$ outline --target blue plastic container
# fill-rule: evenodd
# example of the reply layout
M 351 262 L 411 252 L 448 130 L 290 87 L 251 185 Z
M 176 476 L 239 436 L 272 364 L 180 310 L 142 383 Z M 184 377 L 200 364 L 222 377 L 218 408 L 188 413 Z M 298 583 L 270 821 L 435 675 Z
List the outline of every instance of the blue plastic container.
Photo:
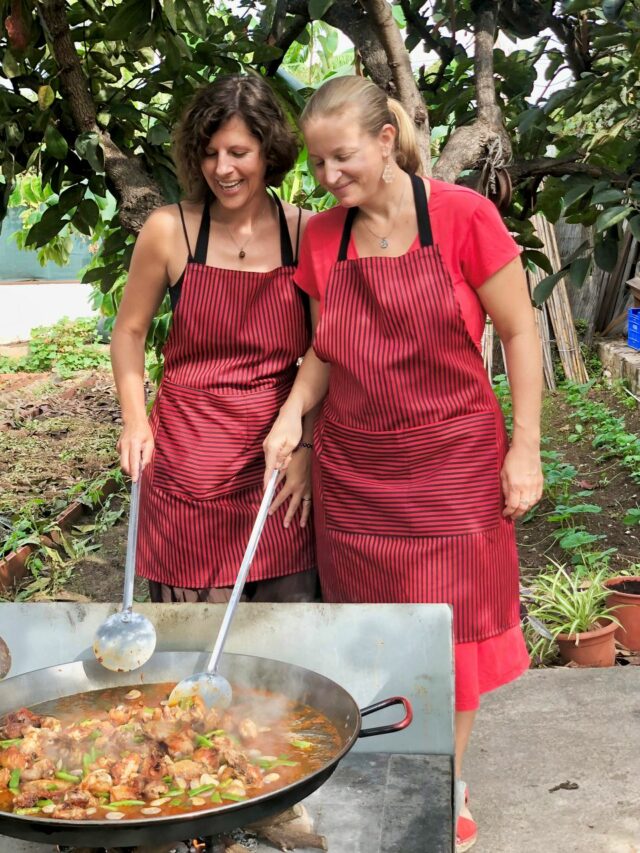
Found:
M 630 308 L 628 312 L 628 345 L 633 348 L 640 350 L 640 308 Z

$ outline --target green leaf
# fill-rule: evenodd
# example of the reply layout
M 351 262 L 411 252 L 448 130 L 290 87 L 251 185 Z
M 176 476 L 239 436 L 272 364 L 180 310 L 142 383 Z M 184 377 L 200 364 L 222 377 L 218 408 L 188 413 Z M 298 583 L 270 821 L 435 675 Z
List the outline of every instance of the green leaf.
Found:
M 304 46 L 310 45 L 310 37 L 309 28 L 305 27 L 298 35 L 295 41 Z
M 208 31 L 206 16 L 201 0 L 180 0 L 180 9 L 184 26 L 191 33 L 202 38 L 206 38 Z
M 536 287 L 533 294 L 533 301 L 536 306 L 541 306 L 551 294 L 556 284 L 568 274 L 568 269 L 563 269 L 544 278 Z
M 632 210 L 628 205 L 619 205 L 607 209 L 600 215 L 596 221 L 596 232 L 601 232 L 606 230 L 626 218 L 631 214 Z
M 585 196 L 592 188 L 594 183 L 591 179 L 580 178 L 573 181 L 569 184 L 569 190 L 565 195 L 563 200 L 565 208 L 568 208 L 577 201 Z
M 20 64 L 9 50 L 5 50 L 2 63 L 2 67 L 6 77 L 10 79 L 20 75 L 21 71 Z
M 43 111 L 49 108 L 53 103 L 55 99 L 55 93 L 51 86 L 47 85 L 43 85 L 38 88 L 38 107 Z
M 174 32 L 178 32 L 178 24 L 176 11 L 175 4 L 175 0 L 164 0 L 163 6 L 165 15 L 170 25 Z
M 170 140 L 170 134 L 168 128 L 160 122 L 156 122 L 149 130 L 147 137 L 149 143 L 156 145 L 162 145 Z
M 91 199 L 83 199 L 71 220 L 74 226 L 78 228 L 83 233 L 90 235 L 92 231 L 98 223 L 100 213 L 97 203 Z
M 50 155 L 59 160 L 64 160 L 68 152 L 68 145 L 65 139 L 53 125 L 49 124 L 46 129 L 44 137 L 46 150 Z
M 548 257 L 542 252 L 534 250 L 527 250 L 525 256 L 528 261 L 532 261 L 535 265 L 543 270 L 550 275 L 553 274 L 553 267 Z
M 104 38 L 109 41 L 126 40 L 133 34 L 148 26 L 151 20 L 152 4 L 139 0 L 129 0 L 117 8 L 105 27 Z
M 626 0 L 605 0 L 602 4 L 602 10 L 605 17 L 608 21 L 613 22 L 618 20 L 625 4 Z
M 604 240 L 595 242 L 594 255 L 597 266 L 601 269 L 607 272 L 612 272 L 616 265 L 618 256 L 618 240 L 607 236 Z
M 52 240 L 64 227 L 68 222 L 55 205 L 46 210 L 39 221 L 32 226 L 27 235 L 25 244 L 38 248 L 42 247 Z
M 524 134 L 529 130 L 543 123 L 546 118 L 545 114 L 541 108 L 530 108 L 520 115 L 518 122 L 518 130 L 520 134 Z
M 84 184 L 78 184 L 65 190 L 60 196 L 58 201 L 57 208 L 61 215 L 63 215 L 81 202 L 87 189 Z
M 77 137 L 75 146 L 75 150 L 82 159 L 86 160 L 89 164 L 97 173 L 104 173 L 103 153 L 100 144 L 100 136 L 94 131 L 90 131 L 84 133 Z
M 590 269 L 592 261 L 591 257 L 584 257 L 575 259 L 571 264 L 569 270 L 569 279 L 574 286 L 578 288 L 582 287 Z
M 323 16 L 333 4 L 334 0 L 309 0 L 308 9 L 311 20 L 320 20 Z
M 629 227 L 635 239 L 640 241 L 640 215 L 637 214 L 629 219 Z
M 615 188 L 610 187 L 598 192 L 595 192 L 591 200 L 593 204 L 605 204 L 625 198 L 625 195 L 623 191 Z

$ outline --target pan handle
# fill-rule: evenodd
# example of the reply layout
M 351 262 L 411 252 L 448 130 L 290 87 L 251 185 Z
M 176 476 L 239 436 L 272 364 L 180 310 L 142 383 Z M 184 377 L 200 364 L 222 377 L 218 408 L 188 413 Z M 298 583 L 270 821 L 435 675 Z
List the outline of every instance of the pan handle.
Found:
M 403 705 L 405 712 L 405 717 L 397 723 L 380 726 L 367 729 L 362 729 L 359 734 L 360 738 L 382 735 L 400 731 L 411 724 L 413 717 L 413 711 L 409 700 L 404 697 L 399 696 L 386 699 L 360 710 L 361 718 L 386 708 L 396 705 Z

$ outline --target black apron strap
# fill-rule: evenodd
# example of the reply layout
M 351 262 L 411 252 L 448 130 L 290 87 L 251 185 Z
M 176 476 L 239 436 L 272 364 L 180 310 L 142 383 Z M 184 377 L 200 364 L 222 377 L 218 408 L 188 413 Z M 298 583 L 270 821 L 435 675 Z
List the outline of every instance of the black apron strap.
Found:
M 300 207 L 298 210 L 298 216 L 296 232 L 296 241 L 294 262 L 297 267 L 299 259 L 300 238 L 301 230 L 301 226 L 302 210 Z
M 195 263 L 206 265 L 208 250 L 210 227 L 210 215 L 211 195 L 207 194 L 205 198 L 202 216 L 196 246 L 195 253 L 193 259 Z
M 181 220 L 186 244 L 188 251 L 188 262 L 193 262 L 193 254 L 191 248 L 187 231 L 186 224 L 182 207 L 180 202 L 177 203 Z
M 429 247 L 433 245 L 433 240 L 425 185 L 423 179 L 412 173 L 410 176 L 412 183 L 420 243 L 422 247 Z
M 354 207 L 348 209 L 344 224 L 337 262 L 339 262 L 347 259 L 347 254 L 354 220 L 360 208 Z
M 283 206 L 278 195 L 271 190 L 271 194 L 276 204 L 278 212 L 280 231 L 281 265 L 284 267 L 293 266 L 295 262 L 291 239 Z

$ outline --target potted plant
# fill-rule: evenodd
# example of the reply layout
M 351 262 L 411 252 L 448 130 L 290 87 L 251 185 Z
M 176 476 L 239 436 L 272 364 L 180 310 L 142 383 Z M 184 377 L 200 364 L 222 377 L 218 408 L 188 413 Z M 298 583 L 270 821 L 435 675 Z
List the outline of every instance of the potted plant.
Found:
M 562 660 L 572 661 L 584 666 L 602 667 L 615 665 L 615 632 L 620 624 L 606 601 L 611 592 L 603 585 L 608 576 L 606 568 L 590 572 L 577 572 L 570 574 L 563 565 L 557 565 L 555 571 L 540 574 L 532 585 L 533 601 L 528 607 L 529 614 L 540 621 L 549 631 L 557 643 Z
M 618 576 L 607 579 L 604 583 L 609 593 L 607 600 L 607 606 L 614 612 L 619 624 L 615 633 L 616 639 L 626 648 L 632 651 L 640 651 L 640 576 Z

